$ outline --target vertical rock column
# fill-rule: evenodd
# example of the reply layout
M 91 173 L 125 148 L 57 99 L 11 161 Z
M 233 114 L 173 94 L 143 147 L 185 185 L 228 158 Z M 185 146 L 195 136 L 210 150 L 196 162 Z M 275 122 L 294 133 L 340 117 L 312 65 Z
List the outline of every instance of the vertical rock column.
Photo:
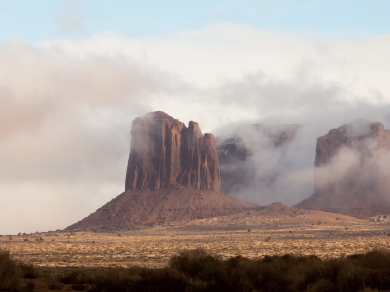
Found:
M 149 189 L 156 190 L 162 187 L 169 186 L 183 186 L 188 188 L 220 190 L 220 171 L 217 153 L 214 145 L 216 140 L 212 134 L 207 134 L 203 135 L 199 127 L 198 123 L 190 121 L 188 128 L 181 122 L 162 112 L 154 112 L 133 120 L 131 133 L 132 137 L 129 160 L 126 177 L 126 189 Z

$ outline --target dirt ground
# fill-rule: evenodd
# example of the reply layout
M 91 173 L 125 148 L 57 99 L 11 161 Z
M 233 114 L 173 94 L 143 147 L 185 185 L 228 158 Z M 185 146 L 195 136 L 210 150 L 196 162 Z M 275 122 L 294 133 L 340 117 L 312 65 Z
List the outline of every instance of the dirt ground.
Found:
M 390 220 L 375 222 L 329 213 L 313 211 L 304 211 L 292 218 L 278 214 L 273 214 L 268 209 L 268 213 L 254 212 L 243 213 L 231 216 L 208 219 L 201 219 L 188 222 L 181 222 L 165 226 L 127 230 L 66 232 L 62 231 L 0 237 L 0 248 L 8 249 L 16 259 L 42 267 L 63 269 L 80 267 L 89 268 L 98 268 L 138 266 L 154 268 L 166 266 L 172 256 L 188 249 L 203 248 L 226 259 L 238 255 L 253 259 L 261 258 L 267 255 L 298 254 L 303 255 L 316 255 L 322 258 L 329 258 L 356 253 L 362 253 L 377 248 L 390 249 Z

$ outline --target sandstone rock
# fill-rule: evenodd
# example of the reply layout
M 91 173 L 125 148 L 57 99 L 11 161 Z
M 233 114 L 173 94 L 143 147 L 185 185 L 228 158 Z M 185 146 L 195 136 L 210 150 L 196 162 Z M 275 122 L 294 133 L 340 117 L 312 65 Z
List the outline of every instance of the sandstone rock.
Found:
M 84 219 L 68 227 L 67 230 L 77 230 L 87 228 L 111 228 L 118 227 L 125 228 L 135 226 L 152 226 L 180 220 L 190 220 L 229 215 L 257 209 L 259 205 L 239 200 L 220 192 L 220 170 L 218 157 L 215 146 L 215 137 L 211 134 L 202 134 L 197 122 L 190 122 L 188 128 L 181 122 L 162 112 L 154 112 L 133 120 L 131 133 L 132 137 L 126 179 L 126 191 Z
M 388 183 L 389 175 L 388 168 L 384 163 L 390 149 L 390 132 L 384 129 L 384 125 L 377 122 L 372 123 L 361 119 L 334 129 L 330 130 L 328 134 L 317 139 L 314 182 L 315 192 L 312 196 L 295 206 L 301 208 L 308 208 L 339 213 L 364 218 L 373 216 L 380 212 L 390 211 L 390 201 L 388 197 Z
M 329 133 L 324 136 L 317 138 L 316 154 L 315 159 L 315 166 L 318 167 L 324 165 L 329 164 L 334 157 L 339 153 L 341 149 L 346 148 L 354 149 L 360 152 L 364 156 L 369 156 L 374 153 L 369 153 L 377 150 L 386 151 L 390 150 L 390 130 L 385 130 L 383 123 L 374 122 L 372 123 L 363 119 L 358 119 L 351 123 L 343 125 L 337 129 L 330 130 Z M 368 139 L 372 139 L 372 142 L 376 143 L 373 149 L 369 149 L 370 145 L 366 143 Z
M 130 152 L 126 178 L 126 190 L 131 189 L 136 189 L 140 190 L 145 189 L 157 190 L 163 187 L 172 185 L 181 186 L 197 189 L 202 189 L 219 190 L 221 182 L 218 156 L 214 145 L 215 141 L 213 134 L 207 134 L 203 135 L 199 127 L 198 123 L 190 121 L 188 128 L 181 122 L 162 112 L 154 112 L 146 115 L 133 121 L 131 134 L 132 136 Z

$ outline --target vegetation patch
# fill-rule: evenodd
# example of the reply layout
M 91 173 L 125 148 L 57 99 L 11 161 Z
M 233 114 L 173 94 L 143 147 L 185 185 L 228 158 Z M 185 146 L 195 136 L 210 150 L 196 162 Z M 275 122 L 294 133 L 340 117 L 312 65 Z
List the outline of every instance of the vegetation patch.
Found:
M 273 256 L 267 256 L 260 260 L 252 260 L 239 256 L 224 260 L 201 249 L 185 251 L 171 258 L 169 266 L 164 268 L 152 269 L 135 267 L 127 268 L 116 268 L 103 272 L 94 278 L 93 274 L 85 275 L 78 271 L 64 276 L 61 281 L 68 284 L 71 278 L 72 283 L 89 287 L 87 291 L 96 292 L 104 291 L 108 292 L 147 291 L 295 291 L 383 291 L 390 290 L 390 252 L 381 250 L 372 251 L 365 254 L 357 254 L 336 259 L 323 260 L 315 256 L 297 256 L 293 255 Z
M 334 259 L 322 259 L 316 256 L 300 256 L 287 254 L 282 256 L 266 256 L 261 259 L 249 259 L 241 256 L 225 259 L 201 249 L 195 249 L 182 252 L 178 255 L 172 257 L 167 267 L 154 269 L 137 267 L 123 268 L 113 268 L 106 270 L 94 271 L 82 269 L 77 269 L 58 276 L 56 283 L 50 283 L 48 289 L 61 289 L 63 285 L 68 285 L 74 291 L 107 292 L 154 291 L 184 291 L 189 292 L 194 291 L 276 291 L 291 292 L 312 291 L 341 291 L 345 292 L 354 291 L 370 292 L 377 291 L 390 291 L 390 252 L 385 250 L 376 250 L 361 254 L 356 254 Z M 12 259 L 8 251 L 0 250 L 0 291 L 34 291 L 33 283 L 22 288 L 20 282 L 22 276 L 32 280 L 36 276 L 41 276 L 38 269 L 32 266 L 22 264 Z
M 23 263 L 15 260 L 11 256 L 9 250 L 0 249 L 0 291 L 8 291 L 12 292 L 21 290 L 21 286 L 20 282 L 21 278 L 34 279 L 41 275 L 39 268 L 32 265 Z M 31 290 L 33 284 L 29 284 L 27 288 Z

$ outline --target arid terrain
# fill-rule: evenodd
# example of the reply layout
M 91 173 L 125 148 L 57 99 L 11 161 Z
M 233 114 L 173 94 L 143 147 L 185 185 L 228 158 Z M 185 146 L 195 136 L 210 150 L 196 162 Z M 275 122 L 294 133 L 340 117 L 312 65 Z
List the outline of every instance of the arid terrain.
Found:
M 179 222 L 157 227 L 128 230 L 69 232 L 62 231 L 6 236 L 0 237 L 0 248 L 9 249 L 14 258 L 43 267 L 70 267 L 103 268 L 120 266 L 124 267 L 136 265 L 144 267 L 161 267 L 167 265 L 171 257 L 184 250 L 202 248 L 223 258 L 227 258 L 239 255 L 253 259 L 271 255 L 293 254 L 308 255 L 316 255 L 322 258 L 329 258 L 356 253 L 362 253 L 374 249 L 390 249 L 390 221 L 386 218 L 377 222 L 370 220 L 360 220 L 352 217 L 317 211 L 304 210 L 288 207 L 280 203 L 276 203 L 259 210 L 222 217 Z

